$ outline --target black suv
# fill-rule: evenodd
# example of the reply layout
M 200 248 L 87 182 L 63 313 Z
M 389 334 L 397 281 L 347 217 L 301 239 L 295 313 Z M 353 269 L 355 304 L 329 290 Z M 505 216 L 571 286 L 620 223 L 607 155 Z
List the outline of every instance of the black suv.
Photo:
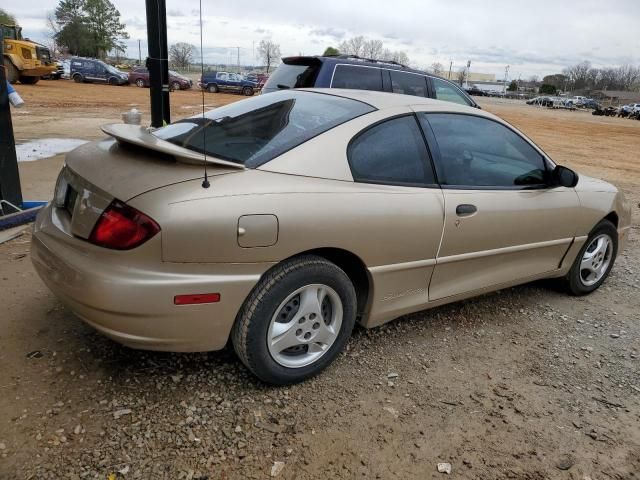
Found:
M 269 93 L 280 89 L 297 88 L 339 88 L 369 90 L 397 93 L 432 98 L 480 108 L 474 100 L 455 83 L 432 74 L 412 69 L 398 63 L 368 59 L 355 56 L 341 55 L 337 56 L 303 56 L 282 58 L 282 63 L 269 78 L 261 93 Z

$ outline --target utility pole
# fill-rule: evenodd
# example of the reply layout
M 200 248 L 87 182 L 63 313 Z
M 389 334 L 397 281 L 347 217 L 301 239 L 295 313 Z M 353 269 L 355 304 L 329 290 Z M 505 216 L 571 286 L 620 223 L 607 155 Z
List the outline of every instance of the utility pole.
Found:
M 239 75 L 241 73 L 240 64 L 240 47 L 236 47 L 237 49 L 237 61 L 238 71 Z
M 0 200 L 5 200 L 16 206 L 21 207 L 23 202 L 20 184 L 20 180 L 15 145 L 15 141 L 12 123 L 5 68 L 0 65 L 0 132 L 3 132 L 0 136 Z M 3 35 L 0 35 L 0 51 L 4 51 Z
M 471 62 L 472 61 L 468 60 L 467 65 L 464 88 L 469 88 L 468 85 L 468 84 L 470 69 Z
M 508 64 L 505 68 L 505 73 L 503 85 L 503 95 L 507 96 L 506 95 L 506 85 L 508 77 L 508 74 L 510 66 Z
M 142 65 L 141 58 L 141 41 L 139 38 L 138 42 L 139 52 L 139 65 Z
M 149 73 L 151 108 L 151 126 L 157 128 L 170 122 L 169 85 L 168 64 L 167 28 L 166 15 L 166 0 L 146 0 L 147 33 L 148 37 L 148 51 L 147 66 Z
M 451 76 L 452 70 L 453 61 L 451 59 L 450 61 L 450 65 L 448 75 L 448 80 L 451 80 Z

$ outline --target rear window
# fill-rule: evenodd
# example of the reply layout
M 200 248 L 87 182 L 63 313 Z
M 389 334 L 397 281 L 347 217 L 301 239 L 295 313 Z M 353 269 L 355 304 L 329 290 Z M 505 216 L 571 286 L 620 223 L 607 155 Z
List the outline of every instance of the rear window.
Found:
M 301 64 L 285 63 L 281 64 L 272 74 L 265 85 L 265 90 L 273 90 L 295 88 L 309 88 L 313 87 L 320 67 L 320 62 L 314 60 L 310 60 Z
M 383 91 L 382 80 L 382 70 L 378 68 L 374 68 L 362 66 L 344 65 L 337 65 L 335 69 L 332 82 L 331 87 L 336 88 L 356 89 L 380 91 Z
M 331 95 L 297 91 L 283 91 L 255 97 L 212 110 L 203 117 L 195 117 L 179 121 L 153 132 L 155 136 L 188 149 L 251 167 L 257 167 L 275 158 L 285 152 L 334 127 L 357 117 L 375 110 L 375 108 L 363 102 Z

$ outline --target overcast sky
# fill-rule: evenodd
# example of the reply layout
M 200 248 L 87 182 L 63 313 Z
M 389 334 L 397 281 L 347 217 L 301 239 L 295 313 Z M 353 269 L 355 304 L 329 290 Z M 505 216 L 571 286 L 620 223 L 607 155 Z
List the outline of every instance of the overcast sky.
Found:
M 387 48 L 407 51 L 413 66 L 426 67 L 437 61 L 448 68 L 450 60 L 454 62 L 454 71 L 471 61 L 471 71 L 494 73 L 502 79 L 505 65 L 510 65 L 510 78 L 559 73 L 565 66 L 589 59 L 595 66 L 615 66 L 627 63 L 640 65 L 640 0 L 526 0 L 495 1 L 463 0 L 333 0 L 313 1 L 269 0 L 219 1 L 203 0 L 205 62 L 236 62 L 236 50 L 227 48 L 240 46 L 241 64 L 255 64 L 253 48 L 262 38 L 270 38 L 280 44 L 282 55 L 319 54 L 328 46 L 337 46 L 343 39 L 357 35 L 383 40 Z M 198 0 L 167 0 L 169 43 L 185 41 L 199 46 Z M 47 38 L 46 13 L 55 9 L 57 0 L 22 0 L 6 4 L 23 27 L 25 35 L 41 41 Z M 112 0 L 120 12 L 131 38 L 127 43 L 129 56 L 138 57 L 138 39 L 142 40 L 142 56 L 146 55 L 145 1 L 141 0 Z

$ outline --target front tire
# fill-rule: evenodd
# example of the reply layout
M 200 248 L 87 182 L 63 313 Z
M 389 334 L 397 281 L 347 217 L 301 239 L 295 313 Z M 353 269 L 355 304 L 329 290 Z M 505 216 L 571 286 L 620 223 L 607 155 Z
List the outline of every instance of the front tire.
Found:
M 242 91 L 243 95 L 246 96 L 252 96 L 254 95 L 254 91 L 253 88 L 249 87 L 244 87 Z
M 171 85 L 171 90 L 173 91 L 177 91 L 181 90 L 181 86 L 179 82 L 173 82 Z
M 217 93 L 219 92 L 219 88 L 217 85 L 213 84 L 207 87 L 208 92 L 211 93 Z
M 248 369 L 264 382 L 277 385 L 285 385 L 300 382 L 317 374 L 327 367 L 343 349 L 350 336 L 355 323 L 357 301 L 354 287 L 345 272 L 334 264 L 318 256 L 309 255 L 288 260 L 270 270 L 253 289 L 236 318 L 232 333 L 232 341 L 237 355 Z
M 140 78 L 135 81 L 136 86 L 140 88 L 144 88 L 145 87 L 145 83 L 143 79 Z
M 591 232 L 585 244 L 579 253 L 565 279 L 567 289 L 570 294 L 578 296 L 589 294 L 599 288 L 608 276 L 614 264 L 617 255 L 618 243 L 617 229 L 609 220 L 601 220 Z
M 82 83 L 84 80 L 82 75 L 80 74 L 76 74 L 72 76 L 75 83 Z

